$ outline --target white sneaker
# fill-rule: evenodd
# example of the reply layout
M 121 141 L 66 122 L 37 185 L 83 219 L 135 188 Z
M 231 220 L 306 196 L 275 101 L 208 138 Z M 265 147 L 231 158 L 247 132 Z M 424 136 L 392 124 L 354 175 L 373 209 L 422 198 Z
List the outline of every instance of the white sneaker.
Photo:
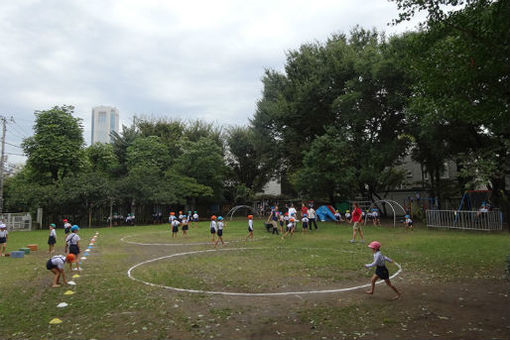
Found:
M 351 240 L 348 242 L 353 243 L 355 242 L 355 240 Z

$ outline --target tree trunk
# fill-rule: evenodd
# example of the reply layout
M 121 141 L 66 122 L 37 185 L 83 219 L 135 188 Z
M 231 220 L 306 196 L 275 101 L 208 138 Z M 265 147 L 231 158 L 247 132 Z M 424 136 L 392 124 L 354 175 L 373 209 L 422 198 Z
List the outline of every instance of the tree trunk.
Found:
M 92 216 L 92 203 L 89 204 L 88 219 L 88 227 L 91 228 Z

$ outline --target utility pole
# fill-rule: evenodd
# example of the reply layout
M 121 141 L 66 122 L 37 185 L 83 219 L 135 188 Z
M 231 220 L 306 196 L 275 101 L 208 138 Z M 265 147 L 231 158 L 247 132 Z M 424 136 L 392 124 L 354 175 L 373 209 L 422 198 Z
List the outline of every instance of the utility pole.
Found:
M 5 146 L 6 124 L 6 119 L 4 116 L 0 116 L 0 120 L 2 125 L 1 148 L 0 165 L 0 214 L 3 213 L 3 194 L 4 174 L 4 170 L 5 150 Z

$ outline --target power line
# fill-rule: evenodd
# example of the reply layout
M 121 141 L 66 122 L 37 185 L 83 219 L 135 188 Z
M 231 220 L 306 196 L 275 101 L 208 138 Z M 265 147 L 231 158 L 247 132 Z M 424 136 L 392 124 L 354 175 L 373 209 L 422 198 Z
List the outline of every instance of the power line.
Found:
M 4 153 L 8 155 L 19 156 L 26 157 L 25 155 L 21 154 L 6 152 Z
M 21 149 L 22 149 L 22 147 L 18 145 L 12 144 L 6 141 L 5 144 L 7 144 L 7 145 Z
M 14 121 L 14 125 L 11 126 L 18 132 L 16 133 L 18 133 L 22 135 L 23 137 L 21 138 L 25 138 L 29 137 L 25 134 L 25 132 L 24 128 L 15 122 Z M 12 130 L 11 131 L 12 133 Z

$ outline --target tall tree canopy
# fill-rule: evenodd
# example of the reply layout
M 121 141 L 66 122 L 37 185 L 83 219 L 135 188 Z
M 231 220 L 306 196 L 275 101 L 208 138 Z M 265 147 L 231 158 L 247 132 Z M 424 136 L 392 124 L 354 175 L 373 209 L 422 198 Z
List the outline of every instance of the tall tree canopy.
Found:
M 74 106 L 56 106 L 49 110 L 35 112 L 36 118 L 34 128 L 34 135 L 25 139 L 22 144 L 24 152 L 27 156 L 27 166 L 31 168 L 35 176 L 34 178 L 40 182 L 47 182 L 51 180 L 55 181 L 68 175 L 79 171 L 83 164 L 83 150 L 84 142 L 82 134 L 83 130 L 81 123 L 81 119 L 73 117 Z

